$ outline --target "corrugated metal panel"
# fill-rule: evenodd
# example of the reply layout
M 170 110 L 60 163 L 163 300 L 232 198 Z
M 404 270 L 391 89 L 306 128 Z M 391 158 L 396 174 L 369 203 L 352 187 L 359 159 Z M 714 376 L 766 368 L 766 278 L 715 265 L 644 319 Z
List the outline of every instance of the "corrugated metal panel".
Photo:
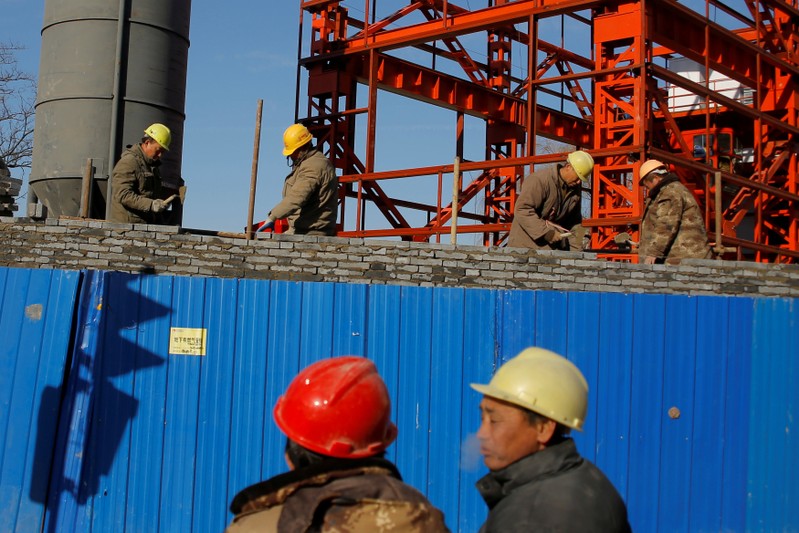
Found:
M 284 471 L 283 438 L 271 419 L 271 407 L 301 366 L 331 355 L 360 354 L 374 359 L 389 388 L 400 435 L 388 454 L 406 478 L 444 511 L 452 530 L 477 531 L 487 512 L 473 484 L 485 471 L 475 445 L 480 397 L 467 384 L 488 381 L 497 365 L 533 343 L 567 354 L 584 371 L 590 387 L 590 405 L 584 432 L 574 435 L 581 453 L 604 470 L 627 501 L 635 531 L 797 530 L 799 522 L 791 504 L 797 497 L 795 423 L 797 330 L 794 300 L 483 290 L 156 277 L 105 273 L 95 278 L 89 274 L 80 307 L 83 312 L 72 375 L 71 433 L 65 436 L 51 485 L 48 523 L 53 531 L 221 531 L 230 518 L 226 508 L 234 494 L 245 486 Z M 205 329 L 206 356 L 169 355 L 170 327 Z M 751 435 L 750 426 L 765 428 Z
M 62 388 L 73 316 L 74 304 L 80 273 L 55 271 L 0 268 L 0 531 L 40 531 L 44 520 L 48 475 L 50 471 L 62 394 Z
M 427 456 L 429 443 L 430 415 L 430 390 L 433 385 L 431 380 L 433 317 L 433 298 L 434 290 L 430 288 L 402 287 L 400 299 L 400 330 L 398 359 L 397 363 L 399 388 L 395 400 L 397 407 L 397 416 L 395 421 L 400 431 L 397 441 L 396 462 L 405 480 L 412 485 L 424 491 L 428 481 L 428 467 Z
M 625 338 L 630 338 L 633 362 L 631 369 L 630 396 L 630 439 L 627 493 L 623 495 L 627 502 L 631 523 L 636 531 L 657 532 L 660 515 L 658 503 L 660 492 L 659 476 L 661 463 L 660 450 L 665 415 L 662 403 L 664 367 L 666 363 L 667 341 L 664 328 L 657 325 L 666 324 L 666 297 L 662 295 L 640 295 L 633 299 L 632 316 L 620 318 L 616 327 L 620 342 Z
M 747 489 L 749 494 L 747 527 L 748 531 L 799 531 L 799 437 L 796 430 L 797 407 L 799 407 L 799 366 L 796 359 L 799 354 L 799 323 L 796 300 L 772 299 L 755 301 L 752 351 L 750 421 L 754 433 L 748 454 L 749 464 Z

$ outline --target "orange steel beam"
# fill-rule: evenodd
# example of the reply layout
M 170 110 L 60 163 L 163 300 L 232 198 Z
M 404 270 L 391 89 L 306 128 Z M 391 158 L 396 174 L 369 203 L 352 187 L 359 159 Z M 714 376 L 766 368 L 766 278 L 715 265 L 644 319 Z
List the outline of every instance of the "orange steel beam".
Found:
M 347 40 L 341 53 L 354 54 L 362 53 L 368 49 L 377 48 L 382 50 L 415 45 L 431 41 L 508 26 L 527 21 L 531 16 L 548 17 L 614 3 L 613 0 L 517 0 L 503 5 L 455 14 L 445 21 L 437 20 L 406 27 L 383 31 L 360 38 Z
M 743 249 L 756 251 L 756 260 L 797 259 L 799 244 L 799 156 L 793 143 L 799 136 L 799 114 L 796 0 L 744 0 L 752 19 L 725 4 L 722 0 L 705 0 L 746 27 L 729 30 L 673 0 L 494 0 L 491 7 L 471 11 L 444 0 L 414 0 L 382 20 L 370 24 L 351 18 L 338 0 L 304 0 L 301 8 L 318 15 L 317 28 L 336 28 L 319 35 L 319 46 L 311 46 L 311 57 L 301 61 L 311 72 L 314 89 L 324 103 L 327 82 L 332 84 L 330 94 L 344 94 L 336 86 L 349 77 L 369 87 L 369 130 L 374 131 L 377 88 L 486 120 L 486 156 L 495 160 L 461 163 L 462 172 L 479 170 L 480 176 L 461 189 L 460 205 L 485 193 L 485 211 L 462 216 L 483 223 L 459 227 L 457 232 L 493 233 L 497 245 L 509 227 L 515 189 L 525 165 L 546 162 L 537 156 L 518 158 L 539 135 L 587 147 L 597 160 L 592 189 L 592 217 L 584 224 L 594 228 L 593 249 L 609 249 L 615 231 L 635 232 L 643 209 L 642 190 L 631 178 L 644 158 L 659 157 L 674 164 L 704 207 L 708 221 L 714 206 L 710 187 L 702 177 L 716 170 L 695 160 L 680 128 L 697 130 L 703 116 L 708 132 L 717 122 L 754 138 L 755 174 L 748 179 L 723 171 L 723 183 L 739 193 L 736 213 L 724 213 L 725 227 L 746 215 L 754 221 L 754 241 L 735 242 Z M 447 233 L 453 205 L 442 206 L 441 175 L 452 171 L 451 165 L 383 172 L 366 172 L 372 164 L 340 178 L 346 195 L 362 201 L 374 202 L 393 228 L 386 230 L 341 231 L 340 236 L 398 236 L 416 239 Z M 683 55 L 752 89 L 755 104 L 747 105 L 652 63 L 653 57 Z M 538 39 L 539 22 L 555 15 L 569 15 L 593 32 L 593 60 Z M 439 182 L 437 204 L 390 198 L 379 185 L 379 180 L 428 175 Z M 387 55 L 385 51 L 411 46 L 458 63 L 469 80 L 453 76 Z M 505 47 L 482 63 L 472 59 L 456 38 L 480 32 L 502 37 L 490 50 Z M 692 113 L 674 113 L 659 81 L 700 97 L 701 109 Z M 527 48 L 527 79 L 513 78 L 510 68 L 510 40 Z M 538 106 L 536 95 L 551 94 L 576 105 L 576 114 L 558 112 Z M 337 110 L 318 105 L 319 128 L 334 127 L 350 109 Z M 410 228 L 400 213 L 402 207 L 429 214 L 427 226 Z M 328 135 L 336 144 L 334 153 L 354 153 L 344 145 L 354 141 L 352 132 L 344 136 Z M 415 11 L 427 21 L 394 29 Z M 555 94 L 552 88 L 564 82 L 572 94 Z M 366 161 L 374 161 L 374 143 L 367 142 Z M 590 80 L 591 92 L 569 84 Z M 542 77 L 554 66 L 562 75 Z M 592 10 L 590 21 L 576 13 Z M 430 45 L 442 40 L 446 52 Z M 542 53 L 549 55 L 547 63 L 540 64 Z M 727 244 L 738 237 L 724 234 Z M 724 204 L 736 193 L 727 191 Z M 330 76 L 331 69 L 346 75 Z M 353 34 L 346 27 L 360 29 Z
M 384 54 L 377 54 L 376 81 L 380 89 L 480 118 L 498 120 L 522 126 L 525 122 L 525 102 L 520 98 L 489 89 L 475 83 L 430 69 Z M 573 140 L 576 145 L 588 146 L 592 143 L 591 124 L 587 120 L 539 105 L 536 122 L 539 133 L 547 137 Z M 341 67 L 353 73 L 359 82 L 368 84 L 369 63 L 367 58 L 352 58 Z
M 723 95 L 712 91 L 708 89 L 703 85 L 691 81 L 686 78 L 657 65 L 651 64 L 647 68 L 653 74 L 660 79 L 689 90 L 695 94 L 703 96 L 724 106 L 748 118 L 760 120 L 774 128 L 793 135 L 799 135 L 799 128 L 776 118 L 766 113 L 758 111 Z
M 751 87 L 756 87 L 758 83 L 770 88 L 774 82 L 774 72 L 776 67 L 799 75 L 799 69 L 771 54 L 764 54 L 761 48 L 717 24 L 707 20 L 703 16 L 676 2 L 665 0 L 654 0 L 648 4 L 648 34 L 653 41 L 664 45 L 677 52 L 702 64 L 708 59 L 711 68 Z M 757 57 L 761 58 L 759 66 Z M 707 27 L 708 35 L 704 35 Z

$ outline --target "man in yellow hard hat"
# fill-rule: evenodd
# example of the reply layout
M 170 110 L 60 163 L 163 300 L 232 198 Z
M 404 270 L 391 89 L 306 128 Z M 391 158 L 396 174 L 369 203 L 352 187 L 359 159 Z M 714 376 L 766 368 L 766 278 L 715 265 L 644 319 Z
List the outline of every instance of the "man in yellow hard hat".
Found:
M 514 216 L 507 244 L 512 247 L 520 247 L 537 249 L 582 250 L 583 246 L 582 240 L 584 233 L 581 224 L 581 184 L 589 180 L 594 164 L 593 158 L 587 152 L 579 150 L 568 154 L 566 161 L 537 171 L 525 177 L 521 191 L 515 203 Z
M 140 143 L 128 147 L 115 166 L 112 173 L 110 220 L 114 222 L 155 224 L 160 222 L 161 214 L 168 206 L 161 197 L 161 178 L 159 170 L 160 160 L 163 153 L 168 150 L 171 142 L 171 131 L 164 124 L 154 123 L 145 129 Z
M 676 264 L 686 258 L 708 259 L 712 257 L 704 222 L 703 214 L 694 196 L 680 181 L 677 175 L 669 171 L 665 164 L 658 160 L 650 159 L 642 164 L 639 171 L 639 183 L 648 190 L 641 227 L 640 241 L 638 250 L 640 262 L 647 264 L 664 263 Z
M 625 504 L 612 484 L 597 467 L 580 456 L 569 434 L 572 429 L 582 430 L 587 408 L 588 383 L 577 367 L 565 358 L 553 352 L 539 348 L 528 348 L 501 366 L 488 384 L 471 384 L 473 388 L 484 395 L 480 404 L 481 424 L 477 435 L 484 461 L 490 472 L 478 481 L 477 487 L 489 508 L 489 514 L 479 533 L 497 533 L 509 531 L 544 531 L 626 533 L 630 531 Z
M 285 178 L 282 194 L 283 198 L 270 212 L 264 225 L 260 227 L 259 231 L 272 228 L 277 219 L 287 218 L 289 223 L 287 234 L 301 234 L 331 236 L 336 235 L 336 222 L 338 191 L 338 178 L 331 162 L 320 150 L 312 145 L 313 136 L 303 124 L 294 124 L 285 130 L 283 137 L 284 148 L 283 155 L 291 159 L 292 172 Z

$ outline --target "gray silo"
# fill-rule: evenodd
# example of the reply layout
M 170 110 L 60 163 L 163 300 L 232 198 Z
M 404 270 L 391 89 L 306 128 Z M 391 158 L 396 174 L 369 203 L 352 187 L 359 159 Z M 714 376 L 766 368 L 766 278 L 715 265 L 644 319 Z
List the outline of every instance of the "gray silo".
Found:
M 125 146 L 140 141 L 145 127 L 154 122 L 165 123 L 172 131 L 171 150 L 163 157 L 161 171 L 166 190 L 177 189 L 183 182 L 181 176 L 182 146 L 191 0 L 46 0 L 43 28 L 32 167 L 30 178 L 31 188 L 48 210 L 48 216 L 79 215 L 82 176 L 88 159 L 92 157 L 97 187 L 93 189 L 91 217 L 105 218 L 106 187 L 110 172 Z

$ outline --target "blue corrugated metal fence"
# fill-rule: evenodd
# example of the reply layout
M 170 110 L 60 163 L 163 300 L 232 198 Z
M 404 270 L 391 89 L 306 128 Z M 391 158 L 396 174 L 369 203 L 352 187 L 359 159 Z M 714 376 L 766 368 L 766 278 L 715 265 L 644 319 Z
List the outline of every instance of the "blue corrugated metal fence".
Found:
M 477 531 L 486 513 L 473 484 L 485 472 L 474 445 L 479 397 L 468 385 L 489 380 L 496 366 L 528 345 L 538 345 L 563 353 L 578 364 L 589 382 L 591 397 L 586 430 L 575 437 L 580 451 L 604 470 L 628 502 L 632 526 L 638 531 L 793 531 L 799 529 L 796 427 L 798 327 L 795 300 L 487 290 L 139 276 L 116 273 L 84 272 L 74 331 L 70 327 L 78 275 L 46 271 L 48 287 L 57 284 L 60 306 L 38 296 L 10 291 L 9 278 L 34 278 L 39 271 L 0 269 L 0 333 L 17 336 L 16 344 L 5 342 L 0 360 L 3 407 L 0 446 L 0 530 L 38 531 L 25 513 L 45 518 L 47 531 L 124 532 L 221 531 L 230 519 L 226 506 L 240 488 L 284 471 L 283 439 L 270 417 L 274 402 L 300 368 L 327 356 L 354 354 L 373 358 L 390 389 L 400 436 L 389 453 L 407 481 L 427 494 L 445 513 L 452 530 Z M 61 358 L 46 353 L 29 357 L 37 366 L 56 359 L 62 372 L 69 335 L 74 336 L 68 381 L 10 383 L 5 370 L 29 364 L 26 347 L 45 342 L 61 347 Z M 31 429 L 39 404 L 49 402 L 44 383 L 65 393 L 58 433 Z M 35 449 L 52 463 L 48 498 L 29 499 L 25 486 L 48 486 L 39 470 L 15 467 Z M 204 333 L 205 355 L 169 354 L 176 327 Z M 21 303 L 43 300 L 42 318 L 62 326 L 51 333 L 19 327 Z M 14 394 L 7 400 L 11 387 L 23 394 L 27 421 L 11 416 Z M 9 431 L 23 434 L 10 445 Z

